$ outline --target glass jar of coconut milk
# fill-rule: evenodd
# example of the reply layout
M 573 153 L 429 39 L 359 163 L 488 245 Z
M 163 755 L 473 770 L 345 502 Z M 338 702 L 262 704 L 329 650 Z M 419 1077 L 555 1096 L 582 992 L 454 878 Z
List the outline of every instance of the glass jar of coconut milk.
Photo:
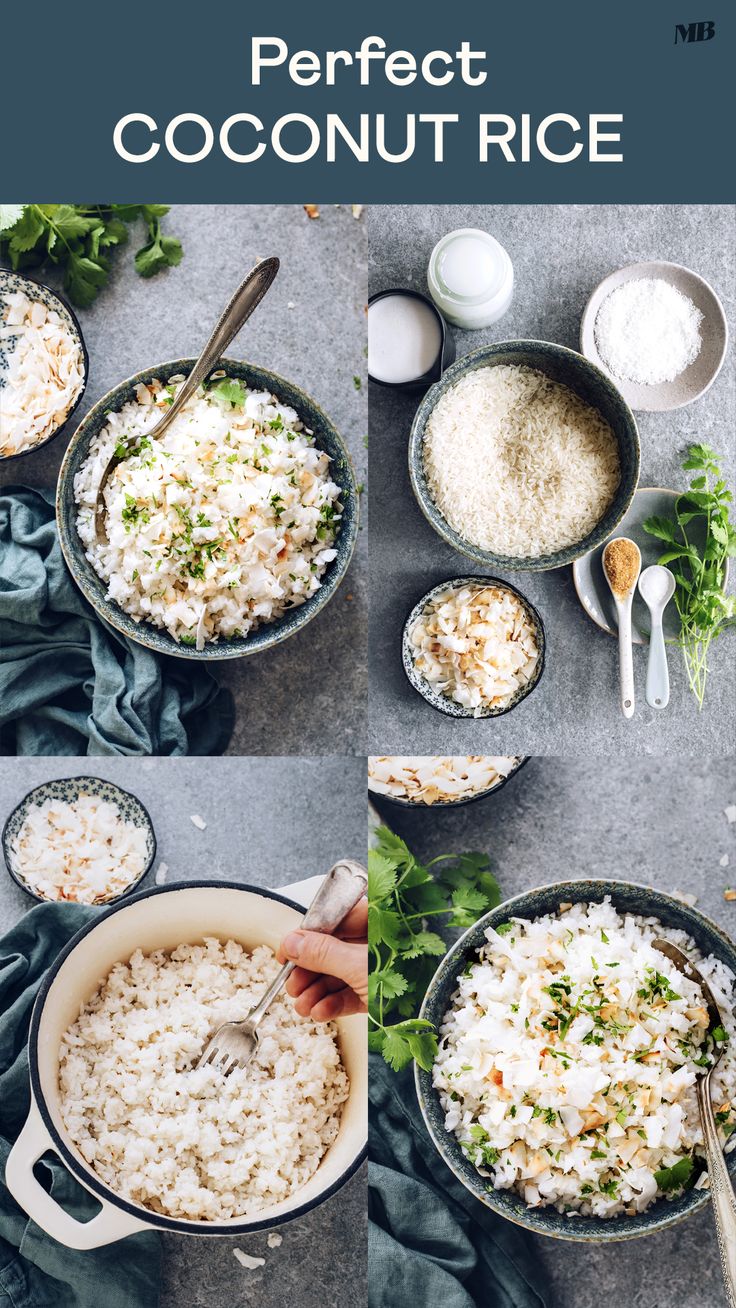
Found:
M 427 278 L 432 299 L 447 321 L 458 327 L 472 330 L 490 325 L 502 317 L 512 301 L 514 278 L 512 262 L 506 250 L 488 233 L 479 229 L 465 228 L 449 232 L 435 246 L 430 257 Z

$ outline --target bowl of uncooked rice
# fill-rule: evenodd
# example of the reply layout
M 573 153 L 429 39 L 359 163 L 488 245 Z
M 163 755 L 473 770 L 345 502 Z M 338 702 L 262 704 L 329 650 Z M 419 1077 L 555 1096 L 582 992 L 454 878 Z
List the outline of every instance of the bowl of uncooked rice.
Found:
M 578 353 L 549 342 L 513 341 L 480 347 L 451 366 L 427 393 L 417 411 L 410 436 L 409 463 L 412 488 L 429 523 L 454 548 L 486 566 L 507 569 L 546 569 L 566 565 L 607 538 L 625 513 L 638 482 L 639 442 L 634 417 L 611 378 Z

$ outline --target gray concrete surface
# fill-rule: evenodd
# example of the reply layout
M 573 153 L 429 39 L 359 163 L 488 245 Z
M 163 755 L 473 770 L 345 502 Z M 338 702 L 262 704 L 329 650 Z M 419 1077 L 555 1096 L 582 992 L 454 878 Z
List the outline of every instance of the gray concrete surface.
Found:
M 425 860 L 445 851 L 487 850 L 505 899 L 537 885 L 590 876 L 612 876 L 697 895 L 697 907 L 736 937 L 736 903 L 723 901 L 724 887 L 736 881 L 736 825 L 728 825 L 723 808 L 736 802 L 736 759 L 690 758 L 609 760 L 592 767 L 589 760 L 533 757 L 500 793 L 452 812 L 433 810 L 411 812 L 378 802 L 382 817 Z M 709 1210 L 672 1229 L 642 1239 L 609 1246 L 580 1246 L 533 1236 L 532 1255 L 540 1263 L 549 1291 L 549 1308 L 672 1308 L 726 1308 L 715 1235 Z M 731 866 L 722 870 L 718 861 L 728 853 Z
M 281 272 L 265 300 L 230 347 L 230 355 L 264 365 L 302 386 L 331 417 L 351 451 L 359 483 L 365 480 L 367 413 L 365 366 L 366 215 L 356 222 L 349 206 L 322 206 L 320 219 L 309 221 L 301 205 L 175 205 L 165 222 L 166 230 L 181 237 L 185 255 L 180 265 L 145 282 L 133 270 L 133 251 L 143 238 L 137 226 L 128 245 L 115 255 L 111 281 L 91 308 L 77 311 L 90 355 L 90 375 L 79 418 L 112 386 L 142 367 L 167 359 L 198 354 L 231 293 L 257 257 L 275 254 L 281 259 Z M 365 638 L 366 617 L 365 568 L 367 533 L 364 514 L 357 552 L 345 580 L 326 609 L 298 635 L 276 648 L 240 661 L 226 661 L 214 668 L 215 675 L 232 689 L 237 705 L 237 722 L 229 752 L 238 754 L 362 752 L 365 723 L 366 669 Z M 53 487 L 67 441 L 75 426 L 74 420 L 48 447 L 2 467 L 2 481 Z M 44 270 L 35 276 L 58 288 L 60 280 Z M 356 391 L 353 376 L 361 377 L 362 387 Z
M 365 763 L 357 758 L 308 758 L 294 759 L 95 759 L 93 772 L 132 790 L 148 807 L 157 835 L 159 860 L 169 864 L 168 881 L 222 878 L 275 888 L 325 871 L 341 856 L 365 859 Z M 227 1239 L 207 1239 L 163 1234 L 163 1282 L 160 1308 L 281 1308 L 289 1302 L 303 1308 L 351 1308 L 365 1299 L 366 1181 L 364 1167 L 332 1198 L 306 1216 L 282 1227 L 283 1244 L 269 1251 L 265 1234 Z M 78 761 L 18 759 L 0 772 L 0 824 L 31 787 L 49 779 L 82 772 Z M 0 871 L 0 936 L 34 903 L 11 880 L 3 867 Z M 232 1254 L 234 1246 L 266 1259 L 265 1266 L 251 1272 L 241 1268 Z M 204 831 L 197 830 L 189 819 L 198 812 L 208 825 Z M 144 885 L 154 884 L 152 871 Z
M 596 754 L 726 753 L 736 741 L 736 640 L 732 631 L 711 649 L 712 679 L 702 714 L 688 690 L 680 650 L 670 652 L 672 695 L 667 711 L 650 710 L 644 701 L 646 649 L 634 650 L 638 705 L 634 721 L 625 722 L 618 708 L 616 644 L 590 621 L 577 601 L 570 568 L 544 573 L 507 574 L 538 607 L 547 627 L 547 661 L 543 679 L 532 695 L 507 716 L 484 723 L 441 717 L 405 681 L 400 658 L 400 631 L 413 604 L 438 581 L 479 569 L 439 538 L 419 511 L 408 481 L 406 450 L 416 401 L 372 385 L 370 396 L 370 455 L 374 509 L 371 541 L 370 752 L 431 753 L 445 750 L 543 754 L 584 750 Z M 426 267 L 432 247 L 442 234 L 459 226 L 479 226 L 493 233 L 508 250 L 515 266 L 516 296 L 507 316 L 490 328 L 475 332 L 454 331 L 458 357 L 485 343 L 517 337 L 547 339 L 578 349 L 579 321 L 589 294 L 604 276 L 625 263 L 660 258 L 689 266 L 709 280 L 721 298 L 733 330 L 736 259 L 733 207 L 665 206 L 394 206 L 371 207 L 369 217 L 369 291 L 404 285 L 426 291 Z M 637 414 L 642 446 L 640 485 L 684 488 L 680 450 L 691 440 L 707 442 L 723 454 L 728 484 L 734 485 L 736 386 L 732 346 L 721 374 L 709 392 L 692 406 L 669 413 Z

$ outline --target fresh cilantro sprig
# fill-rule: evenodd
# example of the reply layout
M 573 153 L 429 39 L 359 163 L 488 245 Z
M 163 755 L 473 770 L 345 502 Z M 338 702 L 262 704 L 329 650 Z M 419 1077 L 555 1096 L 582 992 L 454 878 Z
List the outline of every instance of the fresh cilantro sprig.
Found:
M 425 1070 L 430 1070 L 437 1052 L 437 1036 L 431 1023 L 415 1016 L 436 966 L 436 958 L 446 952 L 445 940 L 428 926 L 432 919 L 441 919 L 444 927 L 466 928 L 500 901 L 500 891 L 485 854 L 473 852 L 459 855 L 440 855 L 426 865 L 420 864 L 403 841 L 386 827 L 378 828 L 376 846 L 369 853 L 368 913 L 370 1049 L 381 1053 L 388 1064 L 397 1072 L 413 1059 Z
M 148 239 L 135 255 L 135 268 L 142 277 L 149 278 L 165 267 L 175 266 L 181 261 L 183 253 L 179 240 L 162 232 L 161 221 L 170 209 L 165 205 L 119 205 L 28 204 L 21 206 L 20 217 L 15 214 L 16 207 L 11 206 L 12 223 L 0 232 L 0 254 L 8 254 L 13 270 L 37 268 L 49 263 L 64 268 L 64 287 L 73 303 L 84 308 L 92 303 L 108 280 L 110 269 L 110 256 L 114 249 L 128 240 L 128 227 L 140 219 L 146 224 Z
M 718 456 L 709 446 L 693 443 L 688 449 L 683 468 L 698 474 L 691 480 L 689 490 L 675 498 L 674 517 L 652 516 L 643 523 L 644 529 L 651 535 L 664 542 L 667 548 L 657 562 L 670 566 L 676 580 L 675 601 L 680 619 L 679 643 L 683 649 L 689 684 L 700 709 L 705 695 L 710 644 L 722 631 L 736 623 L 736 597 L 724 593 L 726 559 L 736 556 L 736 529 L 729 519 L 729 507 L 733 497 L 721 475 Z M 702 545 L 695 544 L 693 536 L 703 537 Z

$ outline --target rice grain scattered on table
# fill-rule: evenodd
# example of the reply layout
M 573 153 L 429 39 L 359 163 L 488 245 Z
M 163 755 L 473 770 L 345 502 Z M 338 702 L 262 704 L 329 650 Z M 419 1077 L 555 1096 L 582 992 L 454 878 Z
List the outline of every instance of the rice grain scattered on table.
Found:
M 468 373 L 443 393 L 427 420 L 423 445 L 425 475 L 434 502 L 451 527 L 466 540 L 483 549 L 512 557 L 534 557 L 558 551 L 583 540 L 600 520 L 612 501 L 620 480 L 620 464 L 616 437 L 600 413 L 566 386 L 525 365 L 483 366 Z

